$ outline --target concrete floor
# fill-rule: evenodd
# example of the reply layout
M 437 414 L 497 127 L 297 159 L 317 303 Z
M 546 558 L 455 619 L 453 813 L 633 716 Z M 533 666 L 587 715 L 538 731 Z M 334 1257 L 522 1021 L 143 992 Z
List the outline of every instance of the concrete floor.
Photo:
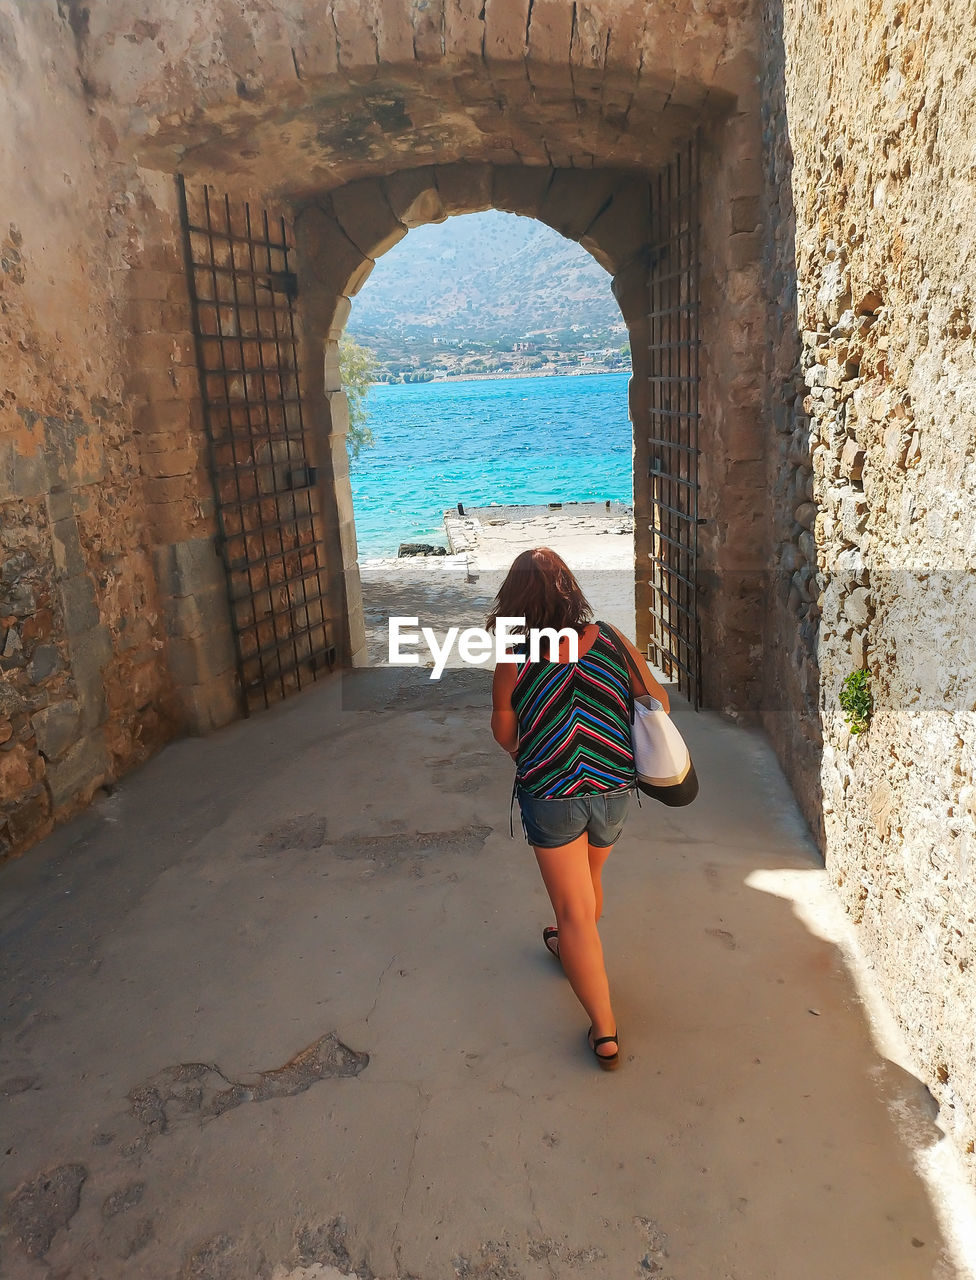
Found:
M 487 733 L 489 673 L 460 669 L 431 685 L 423 671 L 382 669 L 335 675 L 299 698 L 209 737 L 175 743 L 79 819 L 0 872 L 2 971 L 0 1274 L 8 1280 L 42 1277 L 323 1280 L 340 1275 L 408 1280 L 655 1277 L 659 1280 L 896 1280 L 955 1276 L 913 1151 L 938 1137 L 922 1085 L 878 1053 L 840 951 L 813 934 L 786 899 L 756 887 L 770 871 L 818 877 L 818 858 L 763 736 L 675 706 L 696 758 L 703 794 L 689 810 L 636 809 L 607 869 L 604 933 L 625 1062 L 615 1075 L 599 1071 L 584 1043 L 586 1020 L 539 935 L 550 914 L 530 849 L 507 829 L 512 766 Z

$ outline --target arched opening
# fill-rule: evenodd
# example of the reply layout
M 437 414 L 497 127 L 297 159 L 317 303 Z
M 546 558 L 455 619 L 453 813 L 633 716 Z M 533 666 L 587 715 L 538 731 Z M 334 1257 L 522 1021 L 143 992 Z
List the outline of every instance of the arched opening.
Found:
M 389 616 L 426 614 L 433 627 L 481 625 L 504 570 L 518 552 L 530 545 L 553 545 L 579 574 L 595 613 L 634 633 L 633 512 L 633 445 L 627 391 L 631 369 L 627 331 L 604 269 L 582 248 L 537 220 L 491 209 L 417 227 L 383 256 L 353 303 L 346 333 L 379 353 L 378 381 L 369 394 L 372 447 L 351 451 L 350 473 L 368 653 L 371 663 L 387 661 Z
M 689 219 L 678 250 L 665 241 L 656 248 L 665 283 L 656 293 L 657 316 L 651 316 L 652 235 L 662 236 L 668 210 L 652 221 L 650 183 L 624 172 L 518 169 L 459 164 L 399 173 L 354 184 L 299 209 L 295 219 L 299 245 L 310 268 L 325 353 L 323 407 L 331 422 L 331 435 L 342 436 L 348 418 L 339 369 L 338 342 L 354 297 L 363 285 L 377 257 L 399 241 L 409 228 L 492 207 L 535 218 L 582 245 L 612 276 L 614 291 L 635 357 L 628 409 L 635 425 L 635 472 L 649 466 L 649 450 L 654 449 L 658 469 L 673 470 L 681 479 L 666 493 L 665 527 L 671 544 L 662 548 L 668 554 L 693 552 L 675 522 L 681 512 L 675 492 L 690 495 L 698 488 L 686 463 L 698 453 L 689 433 L 698 408 L 692 408 L 690 353 L 697 348 L 697 297 L 690 294 L 696 285 L 697 241 L 690 224 L 691 209 L 680 209 Z M 350 627 L 344 639 L 344 656 L 352 665 L 365 661 L 365 632 L 356 623 L 361 614 L 361 580 L 348 552 L 356 543 L 347 462 L 340 450 L 331 449 L 340 508 L 349 512 L 349 523 L 336 542 L 342 553 L 346 593 L 344 613 Z M 652 500 L 650 485 L 643 484 L 633 492 L 644 521 L 631 574 L 643 594 L 659 574 L 662 544 L 651 545 L 651 518 L 661 527 L 662 493 Z M 683 443 L 663 462 L 662 441 L 642 432 L 655 408 L 660 410 L 655 424 L 672 432 L 672 418 L 684 429 Z M 669 586 L 667 606 L 674 618 L 682 608 L 689 629 L 698 628 L 692 593 L 683 598 Z M 673 312 L 682 328 L 665 332 L 661 317 Z M 686 561 L 680 565 L 682 581 L 693 585 L 695 572 Z M 649 619 L 643 618 L 637 637 L 646 645 Z M 666 654 L 677 654 L 677 646 L 666 636 Z M 317 337 L 312 338 L 310 357 L 314 364 Z M 640 394 L 649 381 L 652 395 Z
M 633 362 L 627 406 L 633 429 L 635 536 L 632 576 L 637 641 L 697 707 L 702 701 L 748 716 L 758 634 L 756 541 L 761 532 L 757 469 L 739 456 L 757 428 L 754 406 L 759 384 L 748 372 L 756 354 L 744 342 L 714 332 L 742 299 L 728 288 L 736 274 L 710 228 L 699 238 L 701 142 L 691 141 L 658 174 L 461 163 L 405 169 L 295 200 L 280 234 L 293 242 L 279 264 L 254 261 L 268 250 L 267 236 L 254 242 L 250 203 L 243 204 L 246 235 L 234 228 L 230 197 L 223 196 L 224 229 L 208 235 L 200 260 L 192 260 L 200 224 L 186 218 L 191 272 L 221 301 L 209 323 L 221 331 L 221 308 L 252 299 L 220 339 L 227 420 L 254 406 L 234 402 L 234 378 L 243 379 L 243 402 L 266 397 L 269 372 L 285 407 L 263 413 L 272 466 L 255 452 L 253 424 L 247 419 L 243 485 L 236 471 L 225 478 L 236 500 L 263 476 L 284 472 L 289 506 L 296 478 L 309 493 L 306 525 L 292 526 L 290 552 L 265 537 L 295 513 L 253 497 L 254 515 L 232 516 L 242 554 L 228 562 L 229 541 L 222 526 L 227 574 L 245 572 L 229 588 L 233 623 L 240 600 L 244 600 L 244 632 L 234 623 L 239 687 L 267 700 L 272 686 L 282 694 L 333 661 L 356 667 L 367 662 L 361 579 L 346 444 L 348 412 L 337 349 L 352 303 L 379 258 L 415 227 L 490 208 L 533 218 L 583 247 L 611 276 L 614 295 L 626 328 Z M 295 392 L 298 427 L 307 438 L 296 452 L 275 436 L 289 418 L 285 384 Z M 257 289 L 296 305 L 263 332 Z M 283 329 L 296 336 L 282 368 L 268 367 L 267 350 Z M 252 324 L 255 367 L 235 326 Z M 702 654 L 721 650 L 721 664 L 702 665 Z M 730 441 L 726 437 L 732 418 L 745 427 Z M 212 341 L 205 324 L 198 323 L 198 344 Z M 703 615 L 698 600 L 703 582 L 709 609 Z M 215 376 L 201 355 L 204 384 Z M 207 188 L 201 188 L 208 219 L 213 219 Z M 279 342 L 271 365 L 282 359 Z
M 535 218 L 580 244 L 606 268 L 629 335 L 634 367 L 627 399 L 634 440 L 635 555 L 633 569 L 637 640 L 651 652 L 657 642 L 682 674 L 692 699 L 741 719 L 758 711 L 768 488 L 763 430 L 759 201 L 761 175 L 752 13 L 735 9 L 703 30 L 694 6 L 679 5 L 664 18 L 630 4 L 609 13 L 558 4 L 456 6 L 311 7 L 288 22 L 249 0 L 215 59 L 181 25 L 163 17 L 152 41 L 133 31 L 132 65 L 120 80 L 113 50 L 118 34 L 92 14 L 79 38 L 86 78 L 106 131 L 141 168 L 144 239 L 127 257 L 133 312 L 131 395 L 149 474 L 147 528 L 156 559 L 176 720 L 202 731 L 239 713 L 242 679 L 232 623 L 240 592 L 250 607 L 253 647 L 291 650 L 291 662 L 356 664 L 364 656 L 361 594 L 344 434 L 345 407 L 334 351 L 350 305 L 377 258 L 412 228 L 457 214 L 496 209 Z M 279 591 L 288 617 L 275 616 L 262 565 L 231 583 L 213 548 L 228 546 L 207 468 L 207 440 L 193 358 L 177 210 L 166 176 L 173 172 L 255 211 L 281 214 L 289 266 L 261 277 L 266 302 L 294 290 L 295 368 L 271 368 L 271 382 L 300 374 L 303 445 L 270 439 L 261 457 L 245 454 L 252 478 L 292 486 L 280 501 L 266 489 L 253 498 L 277 500 L 271 523 L 291 520 L 289 552 L 259 539 L 259 560 L 293 560 L 303 581 Z M 223 31 L 222 19 L 205 4 L 197 19 Z M 701 345 L 686 331 L 695 310 Z M 179 345 L 178 378 L 170 370 L 172 346 Z M 694 421 L 699 439 L 681 433 Z

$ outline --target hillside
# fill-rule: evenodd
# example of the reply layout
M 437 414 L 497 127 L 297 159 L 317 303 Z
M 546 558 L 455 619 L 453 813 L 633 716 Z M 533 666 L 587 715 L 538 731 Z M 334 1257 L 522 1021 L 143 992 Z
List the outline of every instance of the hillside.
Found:
M 416 228 L 380 259 L 359 295 L 354 300 L 348 330 L 358 340 L 382 349 L 410 338 L 423 342 L 510 343 L 547 334 L 587 335 L 581 342 L 614 341 L 618 347 L 625 339 L 625 331 L 610 289 L 610 277 L 577 243 L 565 239 L 544 224 L 511 214 L 489 211 Z

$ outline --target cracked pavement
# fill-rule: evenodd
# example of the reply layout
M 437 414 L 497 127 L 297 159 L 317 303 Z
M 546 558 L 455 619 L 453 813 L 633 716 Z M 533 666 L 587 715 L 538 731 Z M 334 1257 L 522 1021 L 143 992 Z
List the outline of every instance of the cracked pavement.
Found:
M 840 951 L 807 929 L 789 901 L 754 886 L 756 872 L 824 873 L 763 735 L 675 707 L 696 758 L 703 796 L 686 811 L 636 807 L 607 869 L 604 938 L 621 1033 L 622 1070 L 600 1073 L 585 1045 L 586 1020 L 539 936 L 551 917 L 530 849 L 509 835 L 510 760 L 489 740 L 489 672 L 449 670 L 437 685 L 420 669 L 339 673 L 294 700 L 203 739 L 177 742 L 21 860 L 0 868 L 2 1043 L 0 1047 L 0 1273 L 8 1280 L 90 1277 L 94 1280 L 328 1280 L 351 1275 L 378 1280 L 520 1280 L 654 1276 L 658 1280 L 909 1280 L 956 1276 L 914 1157 L 938 1136 L 923 1086 L 877 1051 Z

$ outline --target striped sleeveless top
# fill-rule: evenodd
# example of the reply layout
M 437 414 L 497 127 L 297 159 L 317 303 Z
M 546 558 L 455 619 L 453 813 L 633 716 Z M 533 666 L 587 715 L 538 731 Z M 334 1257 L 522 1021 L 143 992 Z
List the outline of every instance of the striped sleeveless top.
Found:
M 596 623 L 600 630 L 591 648 L 575 663 L 523 662 L 519 669 L 511 699 L 520 726 L 515 783 L 526 793 L 542 798 L 570 797 L 624 789 L 636 782 L 629 713 L 630 675 L 606 633 L 605 624 Z

